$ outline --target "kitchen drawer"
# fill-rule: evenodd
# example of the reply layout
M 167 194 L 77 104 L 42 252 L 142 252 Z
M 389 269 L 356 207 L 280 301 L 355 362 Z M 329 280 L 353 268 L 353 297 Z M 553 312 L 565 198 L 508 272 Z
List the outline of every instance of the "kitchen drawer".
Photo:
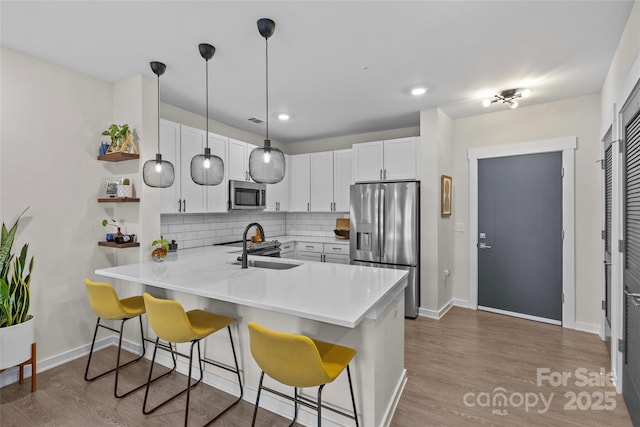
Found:
M 350 260 L 348 255 L 325 254 L 324 257 L 324 262 L 328 263 L 341 264 L 350 264 Z
M 297 242 L 297 243 L 297 251 L 323 253 L 324 249 L 322 243 L 299 242 Z
M 310 252 L 298 251 L 297 254 L 296 259 L 305 261 L 309 261 L 322 262 L 323 257 L 323 253 L 314 252 Z
M 349 254 L 349 245 L 347 244 L 325 243 L 324 246 L 324 250 L 323 250 L 325 254 L 342 254 L 348 256 Z
M 294 243 L 295 242 L 285 242 L 287 243 L 282 243 L 280 247 L 281 252 L 281 256 L 285 254 L 287 254 L 293 252 L 295 248 Z

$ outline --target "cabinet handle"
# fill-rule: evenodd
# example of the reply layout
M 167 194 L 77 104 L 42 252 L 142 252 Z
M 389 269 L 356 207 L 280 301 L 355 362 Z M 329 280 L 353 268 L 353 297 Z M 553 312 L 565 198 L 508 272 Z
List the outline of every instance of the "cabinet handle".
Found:
M 186 213 L 186 199 L 183 199 L 183 213 Z
M 342 251 L 342 248 L 340 247 L 334 247 L 331 249 L 338 251 Z
M 182 212 L 181 205 L 182 207 L 181 203 L 181 199 L 179 199 L 178 202 L 178 211 L 181 212 Z
M 380 178 L 382 181 L 383 177 L 383 172 L 381 168 L 379 174 L 380 174 Z
M 307 205 L 307 211 L 310 211 L 310 202 L 308 202 Z
M 384 170 L 384 178 L 386 181 L 387 177 L 387 172 L 385 168 Z
M 313 249 L 314 247 L 315 246 L 306 245 L 306 249 L 307 248 Z

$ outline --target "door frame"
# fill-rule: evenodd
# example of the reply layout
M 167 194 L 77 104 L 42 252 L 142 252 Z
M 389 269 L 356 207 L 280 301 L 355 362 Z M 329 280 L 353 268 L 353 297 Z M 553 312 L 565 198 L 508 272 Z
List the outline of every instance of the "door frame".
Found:
M 477 311 L 478 305 L 478 257 L 477 253 L 478 233 L 478 160 L 489 158 L 562 151 L 562 165 L 564 173 L 562 193 L 562 225 L 564 233 L 563 246 L 563 260 L 562 273 L 563 287 L 562 326 L 567 328 L 576 329 L 575 314 L 575 150 L 577 146 L 577 137 L 564 137 L 552 139 L 539 140 L 522 143 L 485 147 L 468 150 L 469 172 L 469 230 L 468 251 L 469 269 L 468 284 L 469 306 Z

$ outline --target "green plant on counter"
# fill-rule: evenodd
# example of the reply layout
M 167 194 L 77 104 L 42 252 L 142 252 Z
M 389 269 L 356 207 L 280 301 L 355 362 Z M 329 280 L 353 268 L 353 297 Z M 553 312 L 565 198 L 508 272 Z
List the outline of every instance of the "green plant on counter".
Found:
M 108 129 L 102 132 L 102 135 L 109 136 L 112 142 L 112 149 L 118 150 L 124 141 L 127 135 L 131 133 L 128 124 L 124 124 L 120 126 L 116 124 L 111 124 Z
M 28 313 L 30 302 L 30 292 L 31 272 L 33 269 L 34 259 L 32 255 L 25 272 L 28 248 L 28 243 L 23 246 L 18 257 L 15 257 L 11 252 L 19 220 L 26 211 L 26 209 L 20 215 L 9 231 L 3 222 L 2 226 L 0 240 L 0 327 L 6 327 L 21 323 L 27 320 Z
M 169 243 L 162 235 L 161 238 L 152 242 L 152 246 L 156 248 L 161 248 L 168 252 L 169 248 Z

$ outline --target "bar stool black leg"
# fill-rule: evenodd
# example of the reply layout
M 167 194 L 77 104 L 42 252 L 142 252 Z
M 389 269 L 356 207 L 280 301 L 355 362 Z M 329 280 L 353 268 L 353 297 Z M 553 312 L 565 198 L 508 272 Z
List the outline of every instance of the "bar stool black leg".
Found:
M 264 371 L 262 371 L 261 374 L 259 382 L 259 386 L 257 392 L 257 396 L 255 405 L 254 410 L 252 422 L 251 427 L 255 426 L 255 423 L 258 410 L 261 392 L 263 384 L 264 375 Z
M 356 405 L 353 388 L 349 365 L 347 365 L 347 373 L 349 384 L 351 398 L 352 402 L 354 418 L 356 426 L 357 427 L 359 427 L 358 416 L 357 412 Z

